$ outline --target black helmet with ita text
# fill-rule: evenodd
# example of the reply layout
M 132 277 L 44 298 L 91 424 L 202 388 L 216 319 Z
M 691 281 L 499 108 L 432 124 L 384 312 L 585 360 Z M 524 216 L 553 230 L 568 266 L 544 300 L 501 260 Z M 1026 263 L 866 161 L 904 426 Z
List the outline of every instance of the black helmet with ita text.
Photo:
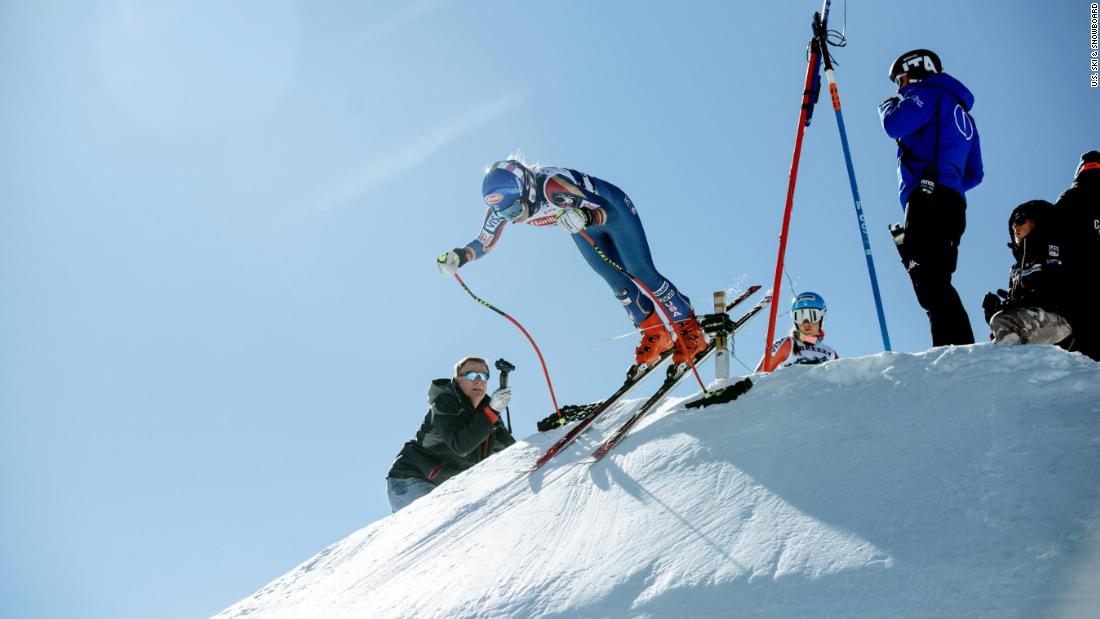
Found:
M 918 82 L 933 74 L 942 72 L 942 64 L 937 54 L 927 49 L 917 49 L 902 54 L 891 64 L 888 75 L 891 82 L 897 83 L 901 75 L 907 76 L 910 82 Z

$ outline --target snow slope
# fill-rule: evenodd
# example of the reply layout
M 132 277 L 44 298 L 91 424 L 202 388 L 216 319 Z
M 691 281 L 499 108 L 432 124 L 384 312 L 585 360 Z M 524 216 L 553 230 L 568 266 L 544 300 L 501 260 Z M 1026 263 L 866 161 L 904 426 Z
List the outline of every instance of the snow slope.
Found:
M 222 617 L 795 617 L 993 617 L 1100 617 L 1100 365 L 1049 346 L 1006 347 L 978 346 L 937 348 L 922 354 L 888 353 L 784 370 L 757 379 L 754 389 L 733 403 L 688 411 L 675 399 L 650 416 L 604 460 L 592 466 L 579 463 L 618 419 L 623 419 L 641 400 L 624 403 L 546 468 L 532 475 L 520 473 L 564 430 L 534 436 L 451 481 L 405 510 L 361 529 L 218 615 Z

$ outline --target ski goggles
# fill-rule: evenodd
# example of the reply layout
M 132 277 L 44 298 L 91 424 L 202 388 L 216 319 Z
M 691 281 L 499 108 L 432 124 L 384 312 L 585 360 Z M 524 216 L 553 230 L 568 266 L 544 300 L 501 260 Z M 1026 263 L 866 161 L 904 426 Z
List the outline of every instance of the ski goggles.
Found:
M 498 215 L 502 217 L 510 220 L 514 219 L 522 214 L 524 207 L 527 203 L 521 199 L 517 199 L 505 208 L 497 208 L 493 207 L 493 211 Z
M 490 376 L 489 372 L 471 371 L 467 371 L 458 375 L 466 379 L 466 380 L 473 381 L 479 378 L 484 382 L 486 382 L 489 380 Z
M 792 310 L 793 320 L 796 325 L 800 325 L 804 322 L 808 322 L 812 324 L 816 324 L 823 318 L 824 312 L 821 310 L 814 308 L 800 308 L 798 309 Z

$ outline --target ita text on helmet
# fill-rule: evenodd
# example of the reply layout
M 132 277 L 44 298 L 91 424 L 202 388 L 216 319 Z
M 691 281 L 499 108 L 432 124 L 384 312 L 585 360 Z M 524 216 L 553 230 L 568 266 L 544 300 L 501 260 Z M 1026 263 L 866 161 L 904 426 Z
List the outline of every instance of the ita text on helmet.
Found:
M 938 55 L 928 49 L 916 49 L 903 54 L 893 61 L 889 69 L 888 78 L 900 87 L 908 83 L 918 82 L 934 74 L 943 72 L 942 65 Z

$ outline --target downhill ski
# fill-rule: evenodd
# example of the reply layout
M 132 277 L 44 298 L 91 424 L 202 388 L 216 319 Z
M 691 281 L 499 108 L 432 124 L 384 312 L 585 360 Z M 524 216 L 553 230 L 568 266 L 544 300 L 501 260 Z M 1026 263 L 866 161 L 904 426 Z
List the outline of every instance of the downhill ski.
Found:
M 665 380 L 655 393 L 644 403 L 640 409 L 625 422 L 588 457 L 585 462 L 596 462 L 604 456 L 622 440 L 642 417 L 656 408 L 670 394 L 683 378 L 687 375 L 689 368 L 685 363 L 669 369 Z M 733 332 L 735 333 L 770 302 L 772 294 L 769 292 L 766 296 L 734 323 Z M 713 339 L 705 349 L 698 354 L 695 359 L 696 366 L 706 360 L 715 351 L 715 344 Z
M 672 350 L 663 353 L 657 361 L 639 371 L 632 367 L 627 379 L 614 393 L 601 403 L 557 441 L 535 462 L 530 471 L 538 470 L 582 433 L 600 416 L 667 361 L 671 356 Z M 725 307 L 727 312 L 731 310 L 751 296 L 760 289 L 761 285 L 751 285 Z M 685 364 L 679 378 L 683 377 L 691 369 Z M 712 343 L 706 350 L 711 351 L 715 348 Z M 706 356 L 697 357 L 701 362 Z

